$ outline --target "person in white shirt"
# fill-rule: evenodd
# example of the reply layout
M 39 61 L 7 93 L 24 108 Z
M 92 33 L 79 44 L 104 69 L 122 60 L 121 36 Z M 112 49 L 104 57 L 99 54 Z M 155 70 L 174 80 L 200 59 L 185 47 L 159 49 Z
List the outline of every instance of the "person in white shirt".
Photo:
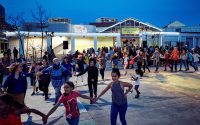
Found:
M 141 72 L 142 74 L 141 70 L 137 69 L 134 71 L 136 72 L 136 76 L 135 77 L 133 76 L 130 78 L 135 81 L 135 90 L 137 94 L 136 93 L 135 98 L 139 98 L 140 94 L 141 94 L 139 90 L 138 91 L 140 84 L 140 82 Z
M 128 74 L 127 73 L 128 63 L 129 57 L 128 59 L 128 54 L 126 53 L 124 53 L 124 58 L 123 56 L 124 60 L 124 64 L 123 67 L 124 65 L 125 74 L 124 75 Z
M 198 71 L 198 64 L 200 56 L 196 51 L 194 51 L 193 56 L 194 65 L 195 71 Z

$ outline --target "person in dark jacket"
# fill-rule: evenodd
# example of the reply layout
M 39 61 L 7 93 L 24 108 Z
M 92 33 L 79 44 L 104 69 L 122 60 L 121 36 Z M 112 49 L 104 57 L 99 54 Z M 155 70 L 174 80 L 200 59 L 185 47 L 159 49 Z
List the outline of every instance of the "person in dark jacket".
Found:
M 86 64 L 84 60 L 83 61 L 83 56 L 82 55 L 78 55 L 77 61 L 76 62 L 75 71 L 75 75 L 76 75 L 83 72 L 84 70 L 84 64 Z M 78 80 L 78 75 L 75 79 L 76 85 Z M 83 83 L 83 78 L 81 75 L 82 81 Z
M 63 62 L 60 64 L 67 69 L 68 71 L 72 71 L 71 70 L 73 67 L 71 64 L 68 56 L 66 56 L 63 58 Z M 69 81 L 70 77 L 72 77 L 72 74 L 67 74 L 63 73 L 64 80 L 65 82 Z
M 18 61 L 17 60 L 18 55 L 18 51 L 15 46 L 13 52 L 14 58 L 14 62 Z
M 98 68 L 94 65 L 96 65 L 96 60 L 94 58 L 90 58 L 92 59 L 89 59 L 89 65 L 84 71 L 77 75 L 78 76 L 82 75 L 87 72 L 88 72 L 88 85 L 91 99 L 92 97 L 93 99 L 93 91 L 96 98 L 97 96 L 97 90 L 98 76 Z M 92 104 L 92 100 L 90 103 Z
M 39 84 L 39 89 L 44 92 L 45 100 L 48 100 L 49 99 L 48 95 L 49 89 L 48 90 L 50 82 L 51 81 L 50 76 L 51 75 L 47 72 L 39 76 L 39 82 L 38 80 Z M 48 63 L 46 59 L 43 59 L 42 64 L 39 69 L 39 71 L 41 71 L 47 69 L 49 67 Z
M 18 63 L 14 63 L 13 65 L 12 63 L 11 70 L 10 68 L 11 72 L 11 73 L 6 80 L 3 86 L 4 87 L 4 91 L 5 91 L 13 96 L 16 100 L 17 101 L 22 104 L 24 104 L 25 95 L 27 88 L 27 82 L 26 78 L 28 74 L 24 74 L 22 71 L 22 66 Z

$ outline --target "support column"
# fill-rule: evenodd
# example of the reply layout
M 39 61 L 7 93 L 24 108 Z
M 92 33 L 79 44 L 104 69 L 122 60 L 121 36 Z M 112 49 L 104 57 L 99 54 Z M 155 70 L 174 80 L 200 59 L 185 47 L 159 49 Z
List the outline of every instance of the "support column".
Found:
M 142 45 L 142 37 L 143 36 L 139 35 L 139 39 L 138 43 L 139 41 L 138 46 L 141 47 Z
M 181 44 L 182 45 L 181 43 L 183 41 L 181 40 L 182 38 L 180 34 L 178 37 L 178 41 L 180 45 L 179 47 L 182 48 Z
M 193 48 L 197 47 L 196 46 L 196 39 L 197 38 L 193 37 Z
M 52 44 L 51 40 L 52 40 L 50 35 L 47 35 L 47 50 L 50 54 L 51 50 L 51 45 L 52 47 L 51 43 Z
M 96 53 L 97 50 L 97 36 L 92 37 L 94 38 L 94 49 Z
M 73 54 L 75 51 L 75 36 L 71 36 L 71 50 Z
M 121 39 L 119 34 L 116 38 L 117 42 L 117 47 L 121 47 Z
M 19 39 L 19 50 L 20 58 L 24 58 L 24 35 L 20 34 Z
M 159 46 L 159 47 L 163 46 L 163 37 L 165 36 L 160 35 Z

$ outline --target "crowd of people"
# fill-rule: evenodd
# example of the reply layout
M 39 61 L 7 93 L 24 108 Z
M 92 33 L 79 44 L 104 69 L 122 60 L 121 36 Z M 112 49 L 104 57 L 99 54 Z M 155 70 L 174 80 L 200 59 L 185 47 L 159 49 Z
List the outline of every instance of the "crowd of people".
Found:
M 69 53 L 63 57 L 63 59 L 54 58 L 50 57 L 46 51 L 41 62 L 32 61 L 29 67 L 26 62 L 16 62 L 16 57 L 13 58 L 16 63 L 8 64 L 9 53 L 5 53 L 0 65 L 0 85 L 4 90 L 0 89 L 1 96 L 0 97 L 0 123 L 4 123 L 8 120 L 18 118 L 21 113 L 33 112 L 41 116 L 45 124 L 48 118 L 58 107 L 62 102 L 66 110 L 66 116 L 67 122 L 71 125 L 77 125 L 79 122 L 79 117 L 80 115 L 76 98 L 79 97 L 90 100 L 90 104 L 94 103 L 111 88 L 112 94 L 111 115 L 110 119 L 111 121 L 111 125 L 116 125 L 118 112 L 119 114 L 122 125 L 127 125 L 125 117 L 128 105 L 126 96 L 129 92 L 133 92 L 133 85 L 130 83 L 120 81 L 119 79 L 121 75 L 119 68 L 119 62 L 123 63 L 124 74 L 126 77 L 128 68 L 135 68 L 135 75 L 131 75 L 131 79 L 136 82 L 134 88 L 136 92 L 135 98 L 139 98 L 141 94 L 139 90 L 140 83 L 140 79 L 146 71 L 151 72 L 152 69 L 155 69 L 155 73 L 159 72 L 161 66 L 163 66 L 166 72 L 168 67 L 171 72 L 182 71 L 182 65 L 184 65 L 186 71 L 191 70 L 190 67 L 194 68 L 194 71 L 198 71 L 199 57 L 200 49 L 196 48 L 189 51 L 187 48 L 169 47 L 132 48 L 127 46 L 128 47 L 118 47 L 110 48 L 104 47 L 95 52 L 92 48 L 82 52 L 77 51 L 73 54 Z M 49 91 L 49 84 L 51 83 L 55 91 L 55 95 L 54 106 L 46 115 L 37 110 L 28 108 L 24 102 L 27 89 L 27 77 L 30 77 L 30 84 L 33 89 L 31 96 L 34 96 L 38 90 L 43 91 L 45 101 L 49 99 L 48 95 Z M 107 63 L 112 63 L 112 69 L 111 76 L 112 80 L 102 92 L 98 96 L 97 91 L 99 78 L 98 80 L 99 73 L 101 76 L 101 80 L 105 81 L 105 75 L 104 75 Z M 78 78 L 81 77 L 83 82 L 83 76 L 81 76 L 87 72 L 88 73 L 87 80 L 89 95 L 82 95 L 79 91 L 74 90 L 77 85 L 81 85 L 78 82 Z M 5 70 L 8 66 L 10 67 L 8 77 L 3 84 L 3 79 Z M 75 79 L 75 83 L 69 81 L 74 74 Z M 64 93 L 61 93 L 62 85 L 64 89 Z M 180 64 L 179 71 L 178 68 L 178 64 Z M 154 66 L 156 68 L 150 68 Z

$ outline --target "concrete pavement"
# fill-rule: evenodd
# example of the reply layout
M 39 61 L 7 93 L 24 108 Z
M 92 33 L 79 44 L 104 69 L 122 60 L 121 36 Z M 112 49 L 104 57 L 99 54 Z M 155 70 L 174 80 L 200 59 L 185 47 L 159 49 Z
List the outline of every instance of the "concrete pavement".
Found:
M 200 125 L 200 119 L 199 115 L 200 109 L 200 72 L 190 73 L 192 72 L 179 72 L 175 73 L 167 72 L 160 71 L 159 73 L 149 73 L 145 74 L 141 81 L 141 85 L 139 89 L 141 90 L 141 96 L 139 99 L 135 99 L 134 96 L 135 92 L 128 95 L 128 108 L 126 116 L 127 121 L 128 125 L 187 125 Z M 81 113 L 80 120 L 80 125 L 109 125 L 110 108 L 111 100 L 111 93 L 109 90 L 96 104 L 90 105 L 88 100 L 80 99 L 79 107 L 82 106 L 80 109 Z M 42 97 L 42 93 L 39 93 L 35 96 L 30 96 L 32 90 L 28 89 L 26 100 L 26 104 L 30 107 L 35 108 L 45 113 L 47 113 L 52 106 L 54 98 L 54 91 L 52 87 L 50 87 L 50 93 L 51 93 L 49 101 L 44 101 L 44 98 Z M 65 111 L 63 106 L 60 106 L 58 110 L 53 114 L 48 121 L 48 125 L 63 125 L 67 124 L 65 118 L 64 113 Z M 22 116 L 22 120 L 28 125 L 38 125 L 42 124 L 41 118 L 33 114 L 29 116 L 25 115 Z M 104 82 L 99 79 L 98 88 L 98 93 L 103 90 L 110 81 L 110 71 L 106 71 L 106 77 Z M 81 93 L 89 95 L 87 85 L 80 85 L 76 89 L 80 90 Z M 129 76 L 129 75 L 120 77 L 122 81 L 131 82 Z M 86 84 L 87 74 L 84 74 L 84 83 Z M 131 69 L 127 71 L 130 73 L 135 73 Z M 120 122 L 118 118 L 118 125 L 120 125 Z M 150 69 L 153 71 L 153 68 Z M 120 72 L 123 73 L 123 70 Z

